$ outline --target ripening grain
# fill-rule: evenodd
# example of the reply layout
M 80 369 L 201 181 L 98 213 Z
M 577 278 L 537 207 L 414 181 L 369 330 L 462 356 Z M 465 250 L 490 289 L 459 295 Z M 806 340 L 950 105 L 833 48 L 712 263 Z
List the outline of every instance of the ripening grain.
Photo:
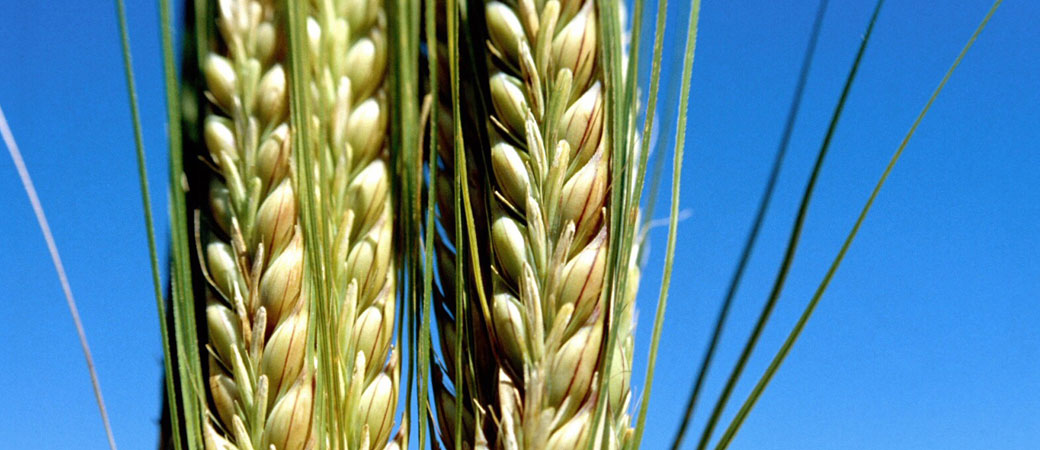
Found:
M 207 448 L 267 449 L 272 446 L 283 450 L 302 449 L 311 441 L 312 373 L 305 365 L 308 322 L 307 300 L 302 288 L 303 250 L 297 218 L 297 201 L 291 176 L 291 154 L 286 75 L 282 65 L 284 61 L 282 20 L 273 1 L 227 0 L 219 2 L 216 21 L 222 43 L 206 57 L 204 71 L 210 107 L 203 130 L 211 161 L 216 170 L 209 187 L 209 209 L 201 236 L 211 289 L 206 290 L 210 356 L 208 393 L 216 408 L 206 422 L 205 439 Z

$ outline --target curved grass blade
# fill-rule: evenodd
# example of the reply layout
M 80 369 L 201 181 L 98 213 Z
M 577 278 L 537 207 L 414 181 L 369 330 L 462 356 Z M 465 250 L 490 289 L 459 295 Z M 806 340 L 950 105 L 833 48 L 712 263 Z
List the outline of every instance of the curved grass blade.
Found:
M 705 427 L 700 438 L 697 449 L 701 450 L 705 449 L 728 401 L 765 327 L 778 300 L 795 256 L 807 212 L 816 183 L 832 139 L 875 25 L 884 0 L 878 0 L 839 99 L 823 142 L 817 156 L 816 161 L 805 189 L 788 243 L 770 295 L 759 316 L 755 326 L 744 347 L 736 364 L 733 369 Z
M 2 109 L 0 107 L 0 132 L 10 154 L 31 204 L 40 228 L 47 245 L 54 266 L 60 281 L 78 336 L 83 351 L 95 396 L 110 448 L 116 450 L 116 445 L 110 424 L 93 359 L 72 291 L 57 248 L 42 206 L 22 157 Z
M 315 189 L 314 159 L 317 155 L 310 137 L 312 121 L 308 91 L 310 85 L 309 56 L 305 48 L 307 36 L 306 27 L 308 2 L 297 2 L 286 0 L 284 4 L 287 25 L 290 80 L 290 118 L 297 187 L 298 212 L 304 243 L 304 282 L 311 293 L 308 306 L 314 325 L 308 332 L 308 346 L 314 353 L 313 359 L 316 363 L 313 425 L 318 437 L 322 435 L 325 447 L 338 448 L 344 446 L 345 426 L 341 422 L 338 400 L 345 392 L 342 379 L 336 375 L 335 333 L 331 328 L 335 315 L 330 301 L 332 288 L 326 269 L 333 266 L 325 259 L 330 257 L 325 247 L 329 233 L 321 204 Z
M 646 188 L 647 201 L 643 211 L 643 231 L 648 230 L 655 221 L 654 217 L 659 199 L 663 177 L 663 167 L 666 159 L 664 154 L 653 157 L 652 168 L 643 167 L 649 173 L 649 184 Z M 644 139 L 654 137 L 653 149 L 664 149 L 674 144 L 674 134 L 661 131 L 670 130 L 676 127 L 673 116 L 661 116 L 657 130 L 656 137 L 653 136 L 653 129 L 651 129 L 651 136 L 643 135 Z M 677 102 L 677 99 L 681 84 L 677 77 L 672 77 L 672 79 L 664 85 L 664 92 L 660 94 L 659 102 L 666 105 Z M 640 249 L 645 253 L 651 247 L 645 246 Z M 668 60 L 673 56 L 665 55 L 663 59 Z M 645 258 L 640 257 L 640 262 Z M 648 153 L 648 159 L 652 155 Z
M 426 356 L 422 355 L 420 341 L 424 324 L 416 320 L 426 321 L 426 316 L 420 316 L 420 289 L 424 287 L 420 251 L 422 243 L 422 216 L 421 185 L 423 173 L 420 110 L 418 105 L 419 39 L 421 10 L 419 2 L 411 0 L 395 0 L 387 2 L 390 54 L 388 78 L 390 87 L 391 133 L 391 148 L 399 149 L 391 154 L 393 167 L 391 185 L 397 196 L 399 208 L 396 213 L 395 240 L 400 243 L 400 257 L 404 261 L 400 266 L 402 285 L 399 289 L 399 310 L 409 312 L 398 321 L 398 344 L 404 343 L 404 329 L 408 329 L 408 368 L 404 406 L 405 416 L 410 416 L 413 383 L 417 367 Z M 424 401 L 420 397 L 419 409 L 425 409 Z M 418 422 L 421 436 L 423 428 L 421 418 Z M 407 421 L 409 427 L 414 421 Z
M 191 0 L 190 2 L 194 8 L 193 19 L 193 31 L 196 50 L 195 54 L 197 67 L 204 67 L 205 50 L 209 48 L 211 36 L 214 32 L 215 22 L 208 19 L 213 16 L 209 8 L 211 4 L 208 0 Z M 168 0 L 160 0 L 160 5 L 167 6 Z M 161 14 L 170 14 L 167 12 L 161 12 Z
M 159 0 L 166 103 L 167 107 L 167 127 L 169 134 L 169 179 L 171 238 L 171 289 L 174 328 L 173 345 L 169 344 L 169 332 L 164 332 L 164 340 L 169 351 L 176 351 L 177 373 L 180 381 L 179 402 L 171 402 L 171 426 L 178 420 L 177 405 L 183 413 L 184 429 L 188 449 L 202 448 L 202 394 L 199 389 L 202 385 L 201 367 L 192 288 L 186 202 L 182 185 L 184 170 L 183 166 L 180 93 L 177 82 L 171 10 L 168 0 Z M 175 445 L 182 435 L 173 429 Z
M 463 104 L 472 117 L 487 117 L 490 100 L 487 85 L 476 80 L 488 80 L 483 51 L 486 40 L 483 6 L 480 1 L 446 0 L 446 26 L 454 160 L 452 183 L 454 230 L 456 247 L 454 267 L 455 286 L 470 286 L 474 289 L 456 289 L 454 293 L 455 307 L 455 340 L 453 344 L 455 355 L 455 373 L 462 374 L 464 365 L 467 376 L 473 380 L 479 380 L 473 354 L 462 351 L 464 343 L 472 343 L 479 332 L 477 326 L 486 326 L 491 320 L 488 295 L 491 274 L 482 273 L 489 267 L 481 262 L 491 257 L 490 249 L 482 243 L 490 231 L 486 222 L 489 199 L 485 197 L 490 179 L 478 176 L 471 184 L 469 164 L 473 164 L 490 174 L 490 163 L 483 152 L 467 152 L 468 148 L 488 148 L 487 129 L 482 126 L 463 129 Z M 480 395 L 479 386 L 464 382 L 455 385 L 455 397 L 460 405 Z M 451 447 L 461 450 L 463 441 L 460 426 L 455 426 Z M 463 406 L 454 409 L 456 425 L 462 423 Z M 467 82 L 466 91 L 461 90 L 463 81 Z
M 660 75 L 663 56 L 663 44 L 666 27 L 667 9 L 668 0 L 658 0 L 657 16 L 648 99 L 640 144 L 639 161 L 636 171 L 635 186 L 633 190 L 636 194 L 636 201 L 642 193 L 645 181 L 646 168 L 649 155 L 649 144 L 654 123 L 658 99 Z M 641 0 L 636 2 L 636 19 L 633 26 L 633 42 L 628 75 L 629 79 L 629 89 L 634 90 L 631 86 L 632 80 L 635 76 L 635 61 L 639 53 L 638 48 L 638 38 L 642 4 Z M 627 98 L 627 104 L 634 104 L 634 98 Z M 654 176 L 659 176 L 660 169 L 658 164 L 658 172 Z M 637 442 L 640 434 L 637 427 Z M 631 90 L 625 95 L 632 95 Z M 662 157 L 657 161 L 663 161 Z M 632 227 L 634 233 L 636 227 Z
M 650 176 L 649 185 L 646 190 L 647 198 L 647 202 L 644 211 L 644 221 L 643 226 L 646 227 L 653 221 L 653 217 L 658 199 L 662 178 L 664 158 L 662 154 L 654 158 L 652 169 L 649 170 Z M 676 82 L 670 82 L 665 84 L 665 90 L 662 96 L 662 103 L 669 104 L 675 99 L 678 93 L 680 83 Z M 668 133 L 658 132 L 654 142 L 653 149 L 661 149 L 666 147 L 672 135 Z M 668 116 L 661 118 L 659 130 L 665 130 L 670 129 L 676 125 L 669 123 Z M 654 136 L 644 134 L 643 139 L 649 139 Z
M 771 169 L 765 190 L 760 200 L 754 221 L 746 239 L 736 268 L 732 276 L 721 308 L 716 319 L 712 335 L 706 352 L 701 361 L 695 381 L 687 401 L 681 423 L 673 439 L 672 450 L 678 450 L 688 429 L 700 391 L 710 367 L 732 303 L 739 286 L 771 201 L 780 170 L 789 145 L 794 126 L 803 97 L 804 90 L 812 62 L 828 0 L 820 0 L 810 37 L 782 135 Z
M 132 66 L 131 55 L 124 4 L 123 0 L 115 0 L 126 82 L 134 132 L 138 176 L 142 198 L 142 203 L 150 260 L 153 288 L 156 301 L 164 356 L 165 390 L 168 405 L 176 410 L 176 395 L 169 334 L 164 298 L 161 285 L 160 269 L 156 244 L 149 185 L 146 167 L 137 96 Z M 171 411 L 170 417 L 171 433 L 175 448 L 181 448 L 179 416 Z M 166 10 L 162 9 L 160 14 L 165 14 Z
M 633 0 L 632 5 L 632 23 L 629 35 L 630 37 L 628 44 L 628 62 L 625 72 L 624 104 L 629 105 L 635 105 L 638 82 L 638 72 L 644 5 L 644 0 Z M 631 120 L 635 121 L 635 111 L 638 109 L 633 106 Z M 659 7 L 658 16 L 658 22 L 662 22 L 662 20 Z M 627 129 L 623 131 L 623 135 L 628 136 Z M 626 120 L 626 126 L 630 122 Z M 655 35 L 655 44 L 657 39 Z M 634 122 L 630 125 L 634 126 Z
M 631 247 L 631 242 L 623 242 L 626 215 L 625 206 L 631 202 L 628 181 L 631 169 L 626 162 L 629 155 L 627 151 L 628 140 L 624 130 L 627 123 L 628 114 L 623 114 L 625 93 L 621 72 L 623 68 L 621 42 L 619 3 L 611 0 L 595 0 L 599 23 L 598 30 L 599 55 L 604 74 L 605 90 L 605 122 L 607 129 L 611 178 L 609 182 L 610 198 L 607 210 L 608 232 L 607 268 L 604 280 L 605 288 L 602 293 L 604 307 L 603 336 L 607 337 L 599 344 L 598 361 L 604 361 L 602 373 L 611 374 L 612 356 L 617 341 L 618 327 L 614 326 L 620 318 L 620 311 L 612 303 L 626 291 L 625 282 L 627 277 L 621 276 L 623 264 L 628 261 L 624 256 Z M 604 421 L 607 404 L 606 395 L 599 395 L 595 403 L 593 424 Z M 609 392 L 611 377 L 603 375 L 598 382 L 598 392 Z M 610 427 L 602 426 L 603 443 L 609 439 Z M 588 439 L 586 448 L 590 450 L 595 446 L 596 439 Z
M 425 448 L 426 427 L 422 425 L 427 414 L 427 404 L 430 375 L 431 318 L 431 305 L 432 301 L 434 237 L 436 213 L 437 147 L 437 132 L 439 108 L 432 104 L 439 92 L 437 43 L 436 30 L 436 1 L 426 0 L 424 15 L 426 33 L 429 88 L 431 104 L 429 115 L 428 181 L 424 245 L 422 308 L 420 315 L 420 323 L 418 359 L 418 439 L 417 448 L 421 449 Z M 431 441 L 434 441 L 432 421 L 430 421 Z
M 782 346 L 750 394 L 716 446 L 716 450 L 726 449 L 762 393 L 777 371 L 814 311 L 857 234 L 881 189 L 917 128 L 943 88 L 968 51 L 972 46 L 1003 0 L 996 0 L 946 73 L 917 117 L 896 151 L 891 158 L 835 258 L 813 296 Z
M 638 413 L 633 442 L 633 449 L 639 448 L 644 430 L 651 394 L 656 360 L 667 303 L 667 297 L 673 265 L 676 240 L 680 189 L 681 173 L 685 140 L 689 94 L 699 21 L 700 0 L 693 0 L 691 8 L 682 76 L 682 85 L 679 103 L 678 123 L 674 152 L 671 208 L 669 218 L 669 230 L 663 276 L 655 316 L 642 398 Z M 667 12 L 667 0 L 659 0 L 649 99 L 644 126 L 634 192 L 638 194 L 642 192 L 649 149 L 649 141 L 655 113 L 662 56 Z M 635 232 L 635 225 L 633 227 L 626 232 Z
M 448 43 L 449 79 L 452 111 L 455 170 L 454 176 L 453 197 L 455 221 L 455 242 L 457 246 L 463 244 L 463 204 L 467 207 L 468 230 L 472 233 L 473 227 L 472 212 L 468 209 L 469 203 L 464 198 L 468 192 L 468 184 L 466 162 L 466 156 L 461 125 L 461 111 L 459 44 L 460 46 L 458 0 L 446 0 L 446 19 Z M 465 296 L 465 289 L 458 288 L 464 285 L 465 260 L 461 250 L 457 249 L 455 265 L 455 328 L 454 355 L 462 355 L 463 338 L 465 331 L 463 324 Z M 464 408 L 460 406 L 465 398 L 465 383 L 455 383 L 454 431 L 453 442 L 456 450 L 462 450 L 462 412 Z M 456 374 L 463 374 L 462 357 L 456 357 L 454 370 Z M 475 244 L 477 239 L 471 239 L 465 247 L 469 249 L 472 258 L 476 258 Z

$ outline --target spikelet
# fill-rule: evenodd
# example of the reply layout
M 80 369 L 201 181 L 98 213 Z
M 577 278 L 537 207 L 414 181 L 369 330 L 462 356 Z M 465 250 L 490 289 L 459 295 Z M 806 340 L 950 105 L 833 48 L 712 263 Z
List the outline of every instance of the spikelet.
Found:
M 494 180 L 490 230 L 494 272 L 490 309 L 497 352 L 505 367 L 499 374 L 497 449 L 585 448 L 591 439 L 596 448 L 618 448 L 627 434 L 628 373 L 631 369 L 633 299 L 638 269 L 628 275 L 630 292 L 615 299 L 605 285 L 609 249 L 621 243 L 611 242 L 607 226 L 608 189 L 611 184 L 610 153 L 604 104 L 606 85 L 598 57 L 600 49 L 597 10 L 592 0 L 488 1 L 485 11 L 489 41 L 490 77 L 488 81 L 492 107 L 488 124 L 490 139 L 489 157 Z M 608 407 L 598 421 L 595 417 L 598 388 L 606 362 L 599 359 L 607 311 L 619 311 L 621 319 L 613 359 Z M 610 427 L 610 442 L 602 443 L 602 426 Z
M 333 363 L 336 379 L 329 384 L 336 395 L 337 416 L 329 420 L 337 422 L 340 435 L 324 437 L 330 448 L 377 449 L 402 444 L 404 437 L 390 441 L 397 404 L 400 377 L 396 351 L 391 348 L 395 316 L 396 282 L 390 178 L 390 150 L 388 146 L 388 107 L 385 89 L 388 55 L 384 6 L 381 0 L 308 1 L 307 33 L 312 123 L 313 176 L 320 211 L 319 218 L 329 229 L 325 247 L 332 292 L 325 307 L 334 323 Z
M 303 251 L 297 219 L 297 203 L 290 172 L 291 154 L 286 74 L 284 69 L 283 34 L 275 5 L 269 0 L 222 0 L 218 2 L 216 23 L 223 44 L 206 56 L 203 69 L 210 105 L 204 126 L 204 137 L 212 165 L 218 170 L 209 187 L 208 233 L 204 236 L 202 256 L 211 287 L 207 292 L 208 349 L 210 353 L 208 393 L 215 410 L 208 413 L 204 439 L 207 448 L 303 450 L 311 441 L 313 379 L 305 365 L 308 322 L 306 296 L 302 289 Z

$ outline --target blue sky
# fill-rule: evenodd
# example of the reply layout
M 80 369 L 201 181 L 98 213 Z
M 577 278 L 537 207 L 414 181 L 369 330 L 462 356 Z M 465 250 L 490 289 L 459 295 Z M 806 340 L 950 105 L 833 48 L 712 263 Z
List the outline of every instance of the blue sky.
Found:
M 1040 439 L 1040 155 L 1040 5 L 1033 1 L 1007 0 L 915 135 L 803 336 L 732 445 L 736 449 L 1034 448 Z M 122 448 L 152 448 L 156 440 L 162 366 L 159 339 L 113 5 L 103 2 L 62 1 L 42 7 L 25 1 L 9 4 L 0 19 L 0 100 L 50 218 L 91 343 L 117 440 Z M 813 17 L 814 2 L 704 2 L 693 81 L 681 206 L 691 215 L 680 224 L 675 271 L 644 448 L 663 448 L 669 441 L 770 166 Z M 884 9 L 821 176 L 788 286 L 733 398 L 742 401 L 815 289 L 882 169 L 936 84 L 989 6 L 988 0 L 927 1 L 891 0 Z M 0 418 L 5 448 L 105 448 L 106 444 L 75 333 L 44 244 L 10 159 L 0 156 L 0 306 L 0 395 L 8 409 Z M 693 425 L 699 431 L 769 289 L 810 167 L 870 13 L 871 1 L 833 1 L 827 14 L 805 101 L 776 197 L 733 313 Z M 151 2 L 129 2 L 128 11 L 159 234 L 167 236 L 164 108 L 156 8 Z M 650 232 L 650 257 L 640 291 L 635 386 L 641 386 L 665 241 L 664 228 Z M 662 93 L 677 82 L 687 3 L 672 1 Z M 663 130 L 674 129 L 674 94 L 664 97 Z M 670 159 L 670 141 L 660 153 Z

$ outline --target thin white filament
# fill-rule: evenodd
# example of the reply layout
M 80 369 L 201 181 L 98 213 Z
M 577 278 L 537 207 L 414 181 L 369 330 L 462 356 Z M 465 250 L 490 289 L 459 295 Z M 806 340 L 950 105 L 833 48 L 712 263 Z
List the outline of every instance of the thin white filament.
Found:
M 32 181 L 8 124 L 2 109 L 0 107 L 0 132 L 11 156 L 30 201 L 46 243 L 64 292 L 68 307 L 75 325 L 91 379 L 96 399 L 107 436 L 109 445 L 112 450 L 116 450 L 116 445 L 108 417 L 98 378 L 89 346 L 68 279 L 47 220 Z

